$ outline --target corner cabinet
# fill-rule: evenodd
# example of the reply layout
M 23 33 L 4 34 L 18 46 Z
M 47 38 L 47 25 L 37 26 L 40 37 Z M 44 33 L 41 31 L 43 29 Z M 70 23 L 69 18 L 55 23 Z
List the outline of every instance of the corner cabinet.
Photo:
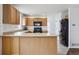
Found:
M 19 24 L 20 22 L 20 12 L 15 8 L 11 5 L 7 4 L 3 4 L 3 24 Z
M 57 38 L 53 36 L 51 37 L 46 37 L 48 36 L 42 37 L 43 36 L 39 37 L 32 37 L 34 36 L 28 37 L 29 36 L 25 37 L 23 37 L 19 36 L 21 37 L 13 36 L 3 36 L 2 45 L 2 54 L 5 55 L 56 55 L 57 53 Z

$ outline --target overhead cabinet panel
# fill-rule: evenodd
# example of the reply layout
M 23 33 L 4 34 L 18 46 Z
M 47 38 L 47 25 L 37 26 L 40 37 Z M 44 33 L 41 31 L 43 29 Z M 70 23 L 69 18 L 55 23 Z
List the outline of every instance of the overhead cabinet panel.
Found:
M 3 24 L 20 24 L 20 15 L 19 17 L 20 13 L 16 8 L 15 8 L 11 5 L 7 4 L 4 4 L 3 7 Z

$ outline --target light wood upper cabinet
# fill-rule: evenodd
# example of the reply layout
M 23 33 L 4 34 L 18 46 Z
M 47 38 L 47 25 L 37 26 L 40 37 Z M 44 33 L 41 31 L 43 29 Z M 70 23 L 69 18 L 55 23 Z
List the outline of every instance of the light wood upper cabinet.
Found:
M 34 18 L 28 18 L 28 26 L 33 26 L 33 24 Z
M 42 25 L 45 26 L 47 26 L 47 18 L 39 18 L 38 21 L 42 21 Z
M 16 22 L 17 19 L 16 18 L 17 14 L 17 10 L 13 7 L 11 7 L 11 21 L 10 19 L 12 25 L 13 24 L 17 24 L 17 20 Z
M 47 18 L 27 18 L 29 17 L 25 18 L 25 24 L 28 26 L 33 26 L 33 22 L 36 21 L 41 21 L 42 22 L 42 26 L 47 26 Z
M 17 11 L 17 9 L 13 7 L 13 6 L 8 4 L 4 4 L 3 7 L 3 23 L 6 24 L 19 24 L 20 22 L 20 13 L 21 12 Z
M 3 7 L 3 23 L 8 24 L 6 23 L 10 23 L 11 15 L 10 5 L 8 5 L 4 4 Z

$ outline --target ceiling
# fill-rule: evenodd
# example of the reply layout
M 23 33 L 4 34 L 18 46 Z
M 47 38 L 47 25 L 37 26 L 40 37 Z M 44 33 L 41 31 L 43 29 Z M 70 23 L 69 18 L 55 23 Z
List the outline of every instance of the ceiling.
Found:
M 73 8 L 73 7 L 77 8 L 78 7 L 79 9 L 79 4 L 14 4 L 13 6 L 17 8 L 18 10 L 24 14 L 35 15 L 45 15 L 54 14 L 60 12 L 61 12 L 68 9 L 69 8 Z

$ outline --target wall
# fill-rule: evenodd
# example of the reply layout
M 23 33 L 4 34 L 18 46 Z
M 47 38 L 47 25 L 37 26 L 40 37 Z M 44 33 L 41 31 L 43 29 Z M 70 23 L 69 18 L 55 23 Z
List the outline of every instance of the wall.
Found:
M 47 16 L 48 20 L 48 33 L 51 34 L 59 36 L 57 35 L 59 35 L 60 27 L 60 21 L 63 17 L 64 19 L 65 14 L 66 16 L 68 11 L 67 10 L 56 14 L 49 15 Z
M 2 22 L 2 4 L 0 4 L 0 25 Z
M 4 24 L 2 25 L 3 29 L 3 32 L 7 32 L 12 31 L 21 30 L 22 29 L 21 25 L 16 25 L 8 24 Z
M 70 27 L 69 25 L 70 29 L 70 47 L 73 48 L 79 48 L 79 8 L 70 8 L 69 11 L 70 18 L 69 16 L 70 20 Z
M 0 35 L 2 35 L 2 29 L 1 24 L 2 26 L 2 4 L 0 4 Z
M 20 14 L 20 25 L 25 25 L 23 21 L 24 20 L 26 19 L 24 19 L 25 17 L 21 12 Z
M 2 20 L 2 5 L 0 3 L 0 36 L 2 35 L 2 26 L 1 28 Z M 0 52 L 0 56 L 2 53 L 2 37 L 0 37 Z
M 68 16 L 68 9 L 63 11 L 62 11 L 61 16 L 62 20 L 65 16 Z
M 47 26 L 48 30 L 48 34 L 52 35 L 56 35 L 56 29 L 55 31 L 56 26 L 56 22 L 55 17 L 57 16 L 53 15 L 49 15 L 47 16 L 48 20 L 48 24 L 47 22 L 48 28 Z

